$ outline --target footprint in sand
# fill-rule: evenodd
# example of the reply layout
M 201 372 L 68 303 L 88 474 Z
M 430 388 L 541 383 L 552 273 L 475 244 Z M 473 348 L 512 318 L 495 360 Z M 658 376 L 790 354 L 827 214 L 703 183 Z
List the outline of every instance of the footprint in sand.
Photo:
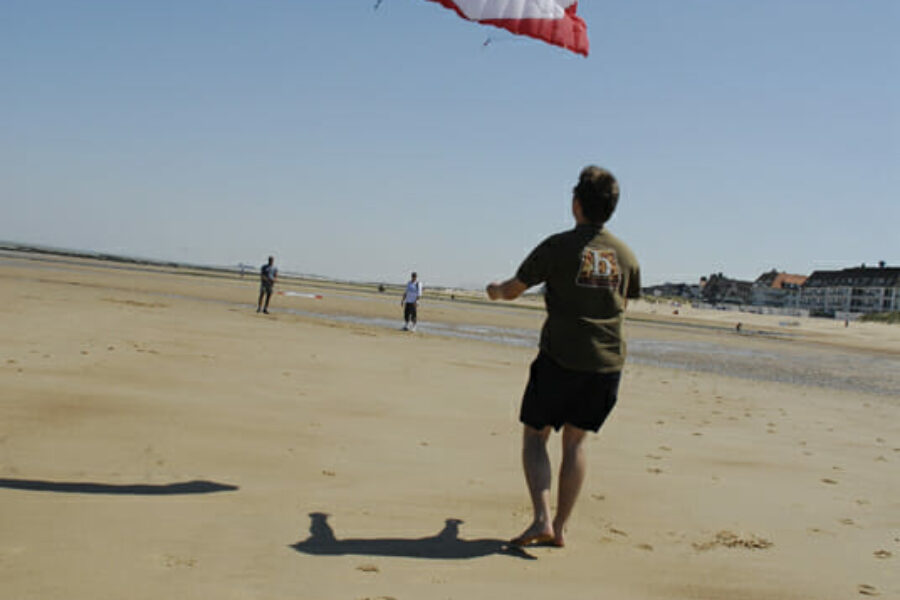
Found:
M 190 568 L 195 567 L 198 561 L 193 558 L 184 558 L 166 554 L 163 563 L 167 568 L 174 568 L 183 567 Z
M 673 450 L 669 447 L 667 446 L 659 446 L 658 449 L 663 451 L 670 452 Z
M 892 557 L 892 553 L 889 551 L 885 550 L 880 550 L 876 551 L 872 554 L 877 558 L 882 559 L 886 559 Z
M 650 459 L 653 460 L 662 460 L 663 457 L 658 455 L 650 454 L 646 454 L 645 457 Z
M 607 544 L 613 543 L 616 541 L 613 537 L 607 536 L 601 536 L 598 540 L 600 543 Z
M 591 498 L 598 501 L 602 501 L 605 500 L 605 495 L 599 494 L 591 494 Z
M 844 525 L 851 526 L 855 525 L 855 522 L 850 518 L 844 518 L 839 520 L 840 523 Z
M 7 364 L 12 365 L 18 364 L 18 362 L 14 359 L 8 359 L 6 362 Z
M 823 484 L 824 483 L 831 485 L 837 485 L 838 481 L 828 478 L 824 478 L 820 480 Z
M 729 549 L 736 548 L 752 550 L 768 549 L 774 545 L 771 541 L 752 534 L 744 535 L 739 535 L 727 530 L 719 531 L 711 540 L 703 542 L 696 542 L 692 544 L 695 550 L 700 551 L 707 551 L 718 547 L 729 548 Z
M 876 588 L 870 585 L 866 584 L 859 584 L 857 590 L 859 594 L 869 596 L 878 596 L 879 594 Z
M 363 564 L 356 567 L 357 570 L 368 573 L 376 573 L 381 572 L 377 565 L 371 564 Z
M 662 474 L 664 471 L 662 469 L 653 467 L 655 468 L 648 468 L 646 469 L 648 473 L 655 474 Z
M 322 470 L 322 475 L 330 477 L 335 477 L 336 475 L 336 473 L 334 471 L 330 470 Z
M 652 545 L 644 543 L 636 545 L 636 548 L 643 550 L 652 552 L 654 549 Z

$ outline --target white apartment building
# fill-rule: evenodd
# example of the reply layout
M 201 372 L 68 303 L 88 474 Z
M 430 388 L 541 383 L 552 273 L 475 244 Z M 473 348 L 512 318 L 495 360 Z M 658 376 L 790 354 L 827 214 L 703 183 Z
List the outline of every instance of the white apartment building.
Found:
M 876 313 L 900 311 L 900 267 L 887 267 L 882 261 L 877 268 L 863 266 L 834 271 L 815 271 L 801 287 L 800 306 L 815 314 L 833 315 L 837 313 Z

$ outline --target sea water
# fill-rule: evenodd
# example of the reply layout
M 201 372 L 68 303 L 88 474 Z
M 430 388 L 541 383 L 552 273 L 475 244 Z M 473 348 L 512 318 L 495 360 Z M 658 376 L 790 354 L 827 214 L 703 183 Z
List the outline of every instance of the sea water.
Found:
M 776 335 L 767 349 L 747 348 L 710 341 L 680 340 L 658 340 L 645 337 L 630 337 L 627 341 L 628 362 L 681 370 L 711 373 L 760 381 L 770 381 L 890 396 L 900 400 L 900 358 L 844 348 L 817 347 L 806 345 L 801 348 L 794 342 Z M 419 321 L 418 331 L 432 335 L 488 342 L 521 347 L 538 347 L 539 330 L 510 328 L 481 325 Z M 351 315 L 333 315 L 286 307 L 283 312 L 306 317 L 392 329 L 399 329 L 399 320 Z M 782 350 L 777 348 L 778 343 L 791 344 Z

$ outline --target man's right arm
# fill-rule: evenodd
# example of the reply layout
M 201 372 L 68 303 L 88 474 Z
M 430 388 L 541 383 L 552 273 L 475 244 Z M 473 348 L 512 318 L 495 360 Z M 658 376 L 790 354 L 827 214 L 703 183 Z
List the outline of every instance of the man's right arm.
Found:
M 486 288 L 487 295 L 492 300 L 514 300 L 523 294 L 529 287 L 515 276 L 505 281 L 499 283 L 495 282 L 490 283 Z

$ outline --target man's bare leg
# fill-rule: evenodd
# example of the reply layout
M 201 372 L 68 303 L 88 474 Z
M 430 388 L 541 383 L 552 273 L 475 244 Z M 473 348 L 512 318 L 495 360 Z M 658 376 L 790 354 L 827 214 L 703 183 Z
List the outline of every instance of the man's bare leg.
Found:
M 587 466 L 587 459 L 584 444 L 586 437 L 586 431 L 566 423 L 563 428 L 562 443 L 562 460 L 560 468 L 557 510 L 551 527 L 554 534 L 554 544 L 558 546 L 564 546 L 564 529 L 573 509 L 585 478 Z
M 533 507 L 533 523 L 521 534 L 511 541 L 516 544 L 525 545 L 533 543 L 545 543 L 553 540 L 554 534 L 551 522 L 550 505 L 550 491 L 552 476 L 550 461 L 546 446 L 551 430 L 549 426 L 541 430 L 524 425 L 522 457 L 524 472 Z

